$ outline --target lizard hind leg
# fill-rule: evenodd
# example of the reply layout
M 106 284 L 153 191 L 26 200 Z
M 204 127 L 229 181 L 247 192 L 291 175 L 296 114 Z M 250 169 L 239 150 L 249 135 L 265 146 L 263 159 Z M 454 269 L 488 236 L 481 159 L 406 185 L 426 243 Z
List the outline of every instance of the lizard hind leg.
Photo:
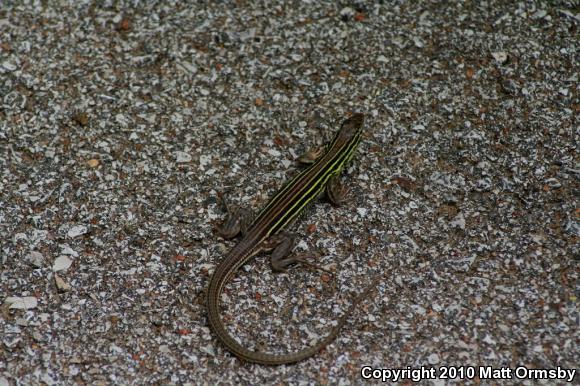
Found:
M 295 264 L 299 264 L 311 269 L 322 271 L 334 276 L 334 273 L 318 265 L 309 262 L 308 259 L 314 257 L 310 254 L 302 253 L 304 254 L 292 253 L 292 251 L 296 243 L 296 235 L 284 232 L 271 237 L 264 246 L 264 250 L 271 250 L 270 263 L 274 272 L 286 272 L 289 266 Z
M 237 236 L 238 234 L 245 235 L 251 221 L 251 215 L 249 211 L 242 209 L 232 210 L 230 206 L 227 202 L 225 198 L 222 198 L 222 201 L 226 209 L 228 216 L 224 222 L 219 226 L 217 228 L 217 233 L 225 239 L 231 239 Z

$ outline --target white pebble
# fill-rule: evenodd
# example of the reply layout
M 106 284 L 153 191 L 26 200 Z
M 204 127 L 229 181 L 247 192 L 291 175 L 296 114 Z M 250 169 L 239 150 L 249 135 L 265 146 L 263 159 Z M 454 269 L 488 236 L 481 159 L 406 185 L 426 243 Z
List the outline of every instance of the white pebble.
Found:
M 31 296 L 27 296 L 25 297 L 10 297 L 6 298 L 5 303 L 8 304 L 10 309 L 31 309 L 36 308 L 38 303 L 36 298 Z
M 71 266 L 73 261 L 68 257 L 64 255 L 62 255 L 56 258 L 53 265 L 53 271 L 57 272 L 58 271 L 64 271 L 66 270 Z
M 74 226 L 68 231 L 67 235 L 72 238 L 85 234 L 87 231 L 87 227 L 83 225 L 76 225 L 78 226 Z

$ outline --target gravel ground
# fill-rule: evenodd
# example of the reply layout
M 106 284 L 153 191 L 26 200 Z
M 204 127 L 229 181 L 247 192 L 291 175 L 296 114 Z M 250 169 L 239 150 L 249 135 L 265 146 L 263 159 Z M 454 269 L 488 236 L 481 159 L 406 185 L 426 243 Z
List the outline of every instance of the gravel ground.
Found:
M 434 368 L 441 377 L 446 366 L 460 366 L 467 374 L 450 380 L 423 380 L 424 385 L 457 382 L 493 384 L 477 366 L 512 369 L 570 369 L 578 367 L 578 242 L 580 234 L 578 130 L 578 28 L 580 7 L 577 1 L 525 2 L 500 1 L 258 2 L 244 0 L 188 4 L 176 1 L 144 2 L 80 2 L 2 1 L 0 22 L 0 386 L 19 384 L 280 384 L 361 384 L 361 368 L 406 369 Z M 210 273 L 235 242 L 220 239 L 214 231 L 226 216 L 219 197 L 226 194 L 232 205 L 257 211 L 281 185 L 301 168 L 294 161 L 302 152 L 329 139 L 343 119 L 355 111 L 367 114 L 363 144 L 345 176 L 353 197 L 337 209 L 322 199 L 294 227 L 299 237 L 298 252 L 310 251 L 333 276 L 297 267 L 284 274 L 273 274 L 264 255 L 247 264 L 225 289 L 223 315 L 229 331 L 246 346 L 287 353 L 307 346 L 325 334 L 374 274 L 382 275 L 377 292 L 360 306 L 336 341 L 315 357 L 295 365 L 268 367 L 243 363 L 226 351 L 207 327 L 203 297 Z M 531 370 L 524 381 L 513 376 L 509 384 L 533 384 Z

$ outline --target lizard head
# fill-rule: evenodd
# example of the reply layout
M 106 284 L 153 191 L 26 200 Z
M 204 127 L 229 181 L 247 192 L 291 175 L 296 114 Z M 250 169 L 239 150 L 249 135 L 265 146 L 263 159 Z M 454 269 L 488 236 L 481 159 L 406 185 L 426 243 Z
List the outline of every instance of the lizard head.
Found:
M 349 118 L 344 121 L 341 128 L 337 134 L 337 141 L 342 143 L 350 141 L 356 137 L 360 136 L 363 128 L 364 118 L 364 114 L 360 113 L 355 113 Z

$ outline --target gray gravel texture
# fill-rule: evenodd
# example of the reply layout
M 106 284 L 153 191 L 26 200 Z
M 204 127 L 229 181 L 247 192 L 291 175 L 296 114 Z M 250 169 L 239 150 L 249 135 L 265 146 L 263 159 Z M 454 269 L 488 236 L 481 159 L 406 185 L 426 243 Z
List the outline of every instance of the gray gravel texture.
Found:
M 80 2 L 2 1 L 0 20 L 0 385 L 49 384 L 346 384 L 361 383 L 360 367 L 478 366 L 543 368 L 578 367 L 578 242 L 580 234 L 578 134 L 578 2 L 446 1 L 323 2 L 241 1 Z M 272 274 L 266 255 L 255 257 L 225 288 L 222 314 L 229 331 L 245 345 L 273 352 L 289 352 L 309 345 L 324 335 L 375 274 L 383 275 L 376 292 L 358 308 L 337 340 L 316 356 L 295 365 L 269 367 L 243 363 L 226 351 L 207 327 L 203 295 L 210 273 L 236 241 L 225 241 L 214 232 L 226 215 L 219 196 L 226 195 L 233 206 L 258 211 L 282 183 L 301 169 L 294 161 L 302 152 L 329 139 L 343 119 L 355 111 L 367 114 L 363 144 L 343 180 L 351 187 L 351 200 L 336 208 L 323 199 L 292 227 L 299 237 L 296 252 L 310 252 L 332 275 L 297 267 L 282 274 Z M 493 384 L 496 380 L 456 378 L 453 382 Z M 531 384 L 535 381 L 511 379 L 510 384 Z M 447 384 L 439 378 L 423 384 Z

